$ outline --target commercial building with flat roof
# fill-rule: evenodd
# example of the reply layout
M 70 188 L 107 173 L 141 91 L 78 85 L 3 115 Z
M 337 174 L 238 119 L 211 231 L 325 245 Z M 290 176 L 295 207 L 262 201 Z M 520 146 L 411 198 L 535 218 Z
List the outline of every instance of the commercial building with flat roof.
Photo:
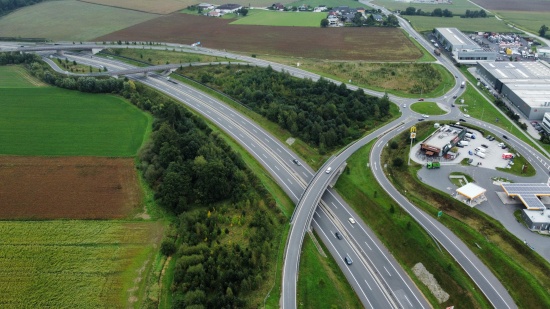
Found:
M 457 62 L 465 64 L 474 64 L 479 61 L 495 61 L 497 57 L 497 51 L 489 48 L 484 48 L 479 45 L 469 37 L 456 28 L 435 28 L 435 35 L 442 46 L 440 47 L 452 53 L 453 57 Z
M 523 209 L 522 212 L 522 217 L 525 222 L 530 230 L 535 231 L 550 231 L 550 210 L 546 209 L 540 211 Z
M 440 127 L 433 133 L 421 143 L 421 150 L 423 150 L 427 156 L 442 156 L 445 154 L 461 140 L 462 140 L 467 132 L 463 127 L 455 125 L 445 125 Z
M 496 62 L 492 63 L 478 62 L 477 67 L 477 73 L 485 79 L 499 93 L 506 98 L 524 114 L 529 119 L 542 120 L 545 113 L 550 112 L 550 65 L 546 62 L 540 60 L 535 62 Z

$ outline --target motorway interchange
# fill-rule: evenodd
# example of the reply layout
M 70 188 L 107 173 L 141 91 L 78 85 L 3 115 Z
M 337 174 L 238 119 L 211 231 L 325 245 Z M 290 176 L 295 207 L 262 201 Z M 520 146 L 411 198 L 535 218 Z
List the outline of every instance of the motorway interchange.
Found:
M 405 272 L 370 230 L 336 192 L 326 186 L 338 173 L 338 169 L 352 153 L 374 139 L 378 139 L 371 154 L 371 166 L 376 178 L 393 199 L 427 230 L 459 263 L 496 308 L 513 308 L 517 307 L 506 290 L 491 272 L 462 241 L 437 221 L 414 206 L 394 188 L 386 177 L 379 163 L 382 148 L 392 138 L 415 123 L 419 115 L 403 107 L 401 117 L 354 143 L 336 156 L 329 159 L 317 174 L 306 164 L 295 164 L 296 155 L 282 143 L 240 113 L 207 95 L 182 83 L 170 82 L 163 76 L 152 73 L 147 76 L 137 73 L 128 76 L 169 95 L 198 112 L 234 138 L 264 166 L 294 202 L 298 204 L 292 218 L 292 227 L 285 252 L 284 274 L 281 307 L 296 308 L 296 286 L 301 245 L 306 231 L 310 226 L 315 230 L 337 262 L 360 299 L 365 308 L 429 308 L 430 306 Z M 248 57 L 208 49 L 177 45 L 183 50 L 242 60 L 260 66 L 270 65 L 274 70 L 283 70 L 297 77 L 317 80 L 319 76 L 299 69 Z M 63 57 L 97 67 L 105 66 L 110 71 L 136 69 L 130 65 L 116 61 L 88 55 L 66 53 Z M 550 164 L 546 157 L 513 136 L 508 142 L 526 157 L 538 171 L 546 173 Z M 462 92 L 458 83 L 449 92 L 435 101 L 450 105 L 455 100 L 449 98 Z M 450 114 L 434 117 L 435 121 L 459 119 L 461 113 L 456 109 L 451 109 Z M 464 80 L 463 76 L 447 58 L 441 58 L 440 62 L 454 74 Z M 474 119 L 475 124 L 485 128 L 494 134 L 504 134 L 503 130 Z M 415 103 L 415 99 L 406 99 L 390 96 L 390 100 L 401 106 Z M 409 25 L 401 20 L 401 26 L 416 38 L 420 37 Z M 45 56 L 44 60 L 61 73 L 66 74 Z M 366 93 L 380 97 L 384 94 L 365 89 Z M 419 40 L 420 44 L 429 50 L 431 43 Z M 55 48 L 63 51 L 63 44 Z M 347 85 L 352 90 L 358 87 Z M 330 166 L 331 172 L 326 172 Z

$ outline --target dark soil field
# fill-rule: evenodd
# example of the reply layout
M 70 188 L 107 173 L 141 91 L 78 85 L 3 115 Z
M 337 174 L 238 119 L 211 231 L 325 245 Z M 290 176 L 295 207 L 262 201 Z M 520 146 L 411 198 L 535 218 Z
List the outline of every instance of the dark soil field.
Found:
M 422 56 L 421 51 L 397 28 L 357 28 L 353 27 L 335 28 L 287 27 L 236 25 L 229 25 L 232 20 L 176 13 L 161 17 L 94 39 L 98 41 L 145 41 L 168 42 L 190 44 L 200 41 L 204 47 L 262 55 L 266 54 L 320 59 L 341 60 L 391 61 L 414 61 Z
M 98 219 L 121 218 L 127 217 L 141 205 L 142 194 L 136 175 L 133 158 L 127 158 L 65 157 L 64 158 L 0 156 L 0 219 L 57 219 L 61 218 L 76 219 Z
M 525 0 L 521 1 L 515 0 L 497 0 L 499 1 L 491 0 L 472 0 L 476 3 L 489 10 L 504 11 L 519 11 L 542 12 L 546 11 L 550 12 L 550 1 L 546 0 Z

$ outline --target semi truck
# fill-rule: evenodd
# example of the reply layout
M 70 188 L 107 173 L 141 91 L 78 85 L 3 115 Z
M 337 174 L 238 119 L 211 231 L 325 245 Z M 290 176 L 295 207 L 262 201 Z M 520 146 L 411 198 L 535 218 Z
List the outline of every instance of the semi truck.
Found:
M 428 162 L 427 164 L 427 168 L 430 169 L 435 169 L 440 168 L 440 162 Z
M 462 81 L 461 84 L 460 88 L 461 86 L 461 88 L 465 88 L 465 81 Z

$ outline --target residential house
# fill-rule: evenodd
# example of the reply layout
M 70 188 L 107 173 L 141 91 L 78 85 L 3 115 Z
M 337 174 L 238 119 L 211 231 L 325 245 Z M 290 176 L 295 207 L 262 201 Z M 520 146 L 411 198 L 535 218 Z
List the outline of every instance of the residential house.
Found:
M 224 4 L 219 6 L 214 10 L 222 14 L 233 13 L 241 9 L 242 7 L 242 5 L 238 4 Z
M 204 10 L 211 10 L 215 8 L 216 7 L 212 4 L 205 3 L 201 3 L 197 5 L 198 8 Z
M 280 10 L 280 11 L 284 10 L 284 5 L 280 3 L 276 3 L 272 5 L 272 9 L 276 10 Z
M 224 15 L 219 12 L 214 10 L 212 11 L 210 11 L 206 13 L 207 16 L 212 17 L 222 17 L 220 16 Z
M 376 22 L 382 22 L 383 20 L 382 16 L 378 14 L 373 14 L 373 17 Z

